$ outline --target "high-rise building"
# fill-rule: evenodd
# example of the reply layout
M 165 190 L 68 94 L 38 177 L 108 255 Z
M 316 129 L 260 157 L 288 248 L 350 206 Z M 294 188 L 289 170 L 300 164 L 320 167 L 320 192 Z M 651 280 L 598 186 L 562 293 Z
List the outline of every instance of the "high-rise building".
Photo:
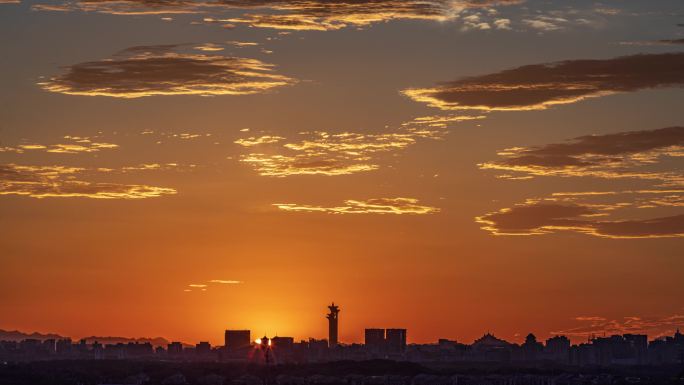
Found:
M 197 344 L 195 350 L 198 355 L 209 355 L 211 352 L 211 344 L 208 342 L 201 342 Z
M 225 330 L 225 348 L 229 350 L 235 350 L 245 348 L 251 346 L 251 341 L 250 330 Z
M 407 329 L 386 329 L 386 339 L 385 343 L 387 351 L 390 353 L 403 353 L 406 349 L 406 341 Z
M 338 318 L 340 310 L 338 306 L 333 303 L 328 307 L 330 312 L 326 315 L 329 322 L 329 347 L 332 348 L 336 347 L 338 344 Z
M 294 338 L 292 337 L 280 337 L 276 336 L 271 339 L 273 345 L 275 349 L 280 350 L 289 350 L 293 348 L 294 344 Z
M 365 342 L 364 340 L 366 351 L 376 353 L 383 351 L 385 346 L 385 329 L 378 329 L 372 328 L 370 329 L 365 329 Z
M 568 363 L 570 359 L 570 352 L 571 342 L 567 337 L 563 336 L 556 336 L 546 340 L 545 351 L 547 358 L 557 362 L 564 363 Z
M 181 342 L 172 342 L 167 345 L 167 351 L 170 356 L 177 356 L 182 354 L 183 352 L 183 346 Z
M 647 335 L 625 334 L 624 337 L 626 341 L 630 344 L 633 352 L 636 357 L 637 364 L 643 364 L 647 361 L 648 347 L 648 339 Z

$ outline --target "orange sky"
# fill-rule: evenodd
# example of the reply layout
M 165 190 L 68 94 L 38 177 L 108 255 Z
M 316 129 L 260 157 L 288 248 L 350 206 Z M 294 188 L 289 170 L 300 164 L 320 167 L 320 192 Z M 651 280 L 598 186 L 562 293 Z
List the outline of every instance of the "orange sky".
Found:
M 341 306 L 340 341 L 361 342 L 364 327 L 407 327 L 409 342 L 433 342 L 442 337 L 470 342 L 488 331 L 517 343 L 532 331 L 542 340 L 561 333 L 579 342 L 592 333 L 647 332 L 652 338 L 682 325 L 684 207 L 684 132 L 681 109 L 684 57 L 678 1 L 575 3 L 525 1 L 449 2 L 434 0 L 426 11 L 415 2 L 300 4 L 263 1 L 257 9 L 237 1 L 232 7 L 211 2 L 156 6 L 144 0 L 118 2 L 67 2 L 47 8 L 39 1 L 0 4 L 0 34 L 5 58 L 0 65 L 0 290 L 0 328 L 84 336 L 162 337 L 192 343 L 205 339 L 221 345 L 224 329 L 251 329 L 253 334 L 324 338 L 327 334 L 326 307 L 333 300 Z

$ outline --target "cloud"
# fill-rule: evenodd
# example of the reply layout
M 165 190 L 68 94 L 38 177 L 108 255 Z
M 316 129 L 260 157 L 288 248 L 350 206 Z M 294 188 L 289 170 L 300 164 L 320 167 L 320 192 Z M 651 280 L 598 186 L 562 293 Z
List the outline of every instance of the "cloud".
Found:
M 526 25 L 534 29 L 542 31 L 556 31 L 564 28 L 562 25 L 568 22 L 568 20 L 561 18 L 556 18 L 545 16 L 538 16 L 533 19 L 523 19 L 522 22 Z
M 623 41 L 619 43 L 620 45 L 631 46 L 658 46 L 677 45 L 684 44 L 684 38 L 677 39 L 663 39 L 657 40 L 635 41 Z
M 92 182 L 74 179 L 76 174 L 86 171 L 81 168 L 61 166 L 31 166 L 11 164 L 0 165 L 0 195 L 18 195 L 39 198 L 58 197 L 62 198 L 75 197 L 98 199 L 138 199 L 153 198 L 175 194 L 176 190 L 169 188 L 141 185 L 128 185 L 124 184 Z
M 252 147 L 264 144 L 272 144 L 278 142 L 286 138 L 278 136 L 265 135 L 260 137 L 252 137 L 239 139 L 233 142 L 245 147 Z
M 550 333 L 553 335 L 565 335 L 571 337 L 586 337 L 606 335 L 639 334 L 646 334 L 650 337 L 660 337 L 674 334 L 675 330 L 684 327 L 684 315 L 678 314 L 664 316 L 630 316 L 612 319 L 600 316 L 582 317 L 577 317 L 573 319 L 580 325 L 569 328 L 553 331 Z
M 684 44 L 684 38 L 681 38 L 677 39 L 663 39 L 659 40 L 660 43 L 667 44 L 675 45 Z
M 412 121 L 401 124 L 404 126 L 419 125 L 426 125 L 430 127 L 445 128 L 451 123 L 455 123 L 472 120 L 479 120 L 487 118 L 485 115 L 470 116 L 462 115 L 434 115 L 432 116 L 427 116 L 415 118 Z
M 667 53 L 635 55 L 603 60 L 571 60 L 553 63 L 529 65 L 491 74 L 463 78 L 459 80 L 444 83 L 431 88 L 404 89 L 403 94 L 415 101 L 424 103 L 443 110 L 534 110 L 545 109 L 554 105 L 574 103 L 588 98 L 646 89 L 673 86 L 682 86 L 684 82 L 684 53 Z
M 197 166 L 193 164 L 181 165 L 177 163 L 145 163 L 132 166 L 124 166 L 117 169 L 100 169 L 98 170 L 117 171 L 124 173 L 142 171 L 170 171 L 168 170 L 185 171 L 193 169 Z
M 77 1 L 69 1 L 56 4 L 33 4 L 32 9 L 36 11 L 52 11 L 55 7 L 61 11 L 73 11 L 94 12 L 121 15 L 144 15 L 183 14 L 198 13 L 209 4 L 208 2 L 185 0 L 81 0 Z
M 236 285 L 243 284 L 243 281 L 233 280 L 225 280 L 215 279 L 213 280 L 209 280 L 207 284 L 188 284 L 184 291 L 185 292 L 191 292 L 195 289 L 199 289 L 202 292 L 206 292 L 210 286 L 209 284 L 228 285 Z
M 501 19 L 496 19 L 493 23 L 496 29 L 503 30 L 510 30 L 511 28 L 511 21 L 512 20 L 503 18 Z
M 210 138 L 215 135 L 211 133 L 193 132 L 180 132 L 182 133 L 174 132 L 155 131 L 146 129 L 138 133 L 141 135 L 154 136 L 159 137 L 159 140 L 155 143 L 159 144 L 163 143 L 162 138 L 168 140 L 174 140 L 191 141 Z
M 342 206 L 332 207 L 314 206 L 285 203 L 273 204 L 280 210 L 295 212 L 317 212 L 333 214 L 395 214 L 399 215 L 406 214 L 410 214 L 419 215 L 437 213 L 440 209 L 433 207 L 420 205 L 418 200 L 413 198 L 379 198 L 362 201 L 356 200 L 346 200 Z
M 243 282 L 244 281 L 232 280 L 211 280 L 208 282 L 212 283 L 223 284 L 242 284 Z
M 266 92 L 275 88 L 294 84 L 296 80 L 273 72 L 273 66 L 254 59 L 177 52 L 179 46 L 154 46 L 150 47 L 132 47 L 108 59 L 77 64 L 67 67 L 66 72 L 39 84 L 44 89 L 51 92 L 73 95 L 94 96 L 105 96 L 121 98 L 136 98 L 160 95 L 196 95 L 205 96 L 228 95 L 245 95 Z
M 568 142 L 532 147 L 517 147 L 498 152 L 502 159 L 478 165 L 483 169 L 525 174 L 529 177 L 536 176 L 551 176 L 570 177 L 589 176 L 603 178 L 630 178 L 658 180 L 670 185 L 684 185 L 684 176 L 678 171 L 653 171 L 653 168 L 666 159 L 684 159 L 684 127 L 675 126 L 660 129 L 635 131 L 601 135 L 582 136 Z M 503 178 L 516 178 L 516 176 L 508 174 Z M 647 166 L 648 170 L 641 169 Z
M 487 30 L 491 29 L 491 25 L 488 22 L 482 21 L 479 14 L 476 13 L 462 17 L 463 25 L 462 29 L 466 31 L 469 30 Z
M 377 170 L 380 166 L 373 164 L 359 162 L 355 163 L 350 163 L 348 159 L 341 158 L 315 159 L 319 156 L 314 157 L 307 154 L 298 154 L 294 156 L 274 155 L 270 155 L 258 153 L 243 155 L 239 161 L 251 165 L 261 176 L 284 177 L 296 175 L 319 175 L 332 176 L 347 175 L 362 172 Z
M 73 10 L 70 4 L 35 4 L 31 6 L 32 11 L 55 12 L 69 12 Z
M 601 14 L 614 16 L 612 15 L 618 15 L 622 13 L 622 10 L 617 8 L 601 7 L 596 7 L 595 9 L 594 7 L 594 12 Z
M 559 193 L 547 198 L 537 199 L 530 199 L 523 203 L 486 214 L 476 218 L 482 229 L 488 231 L 494 235 L 538 235 L 555 233 L 563 231 L 576 232 L 606 238 L 651 238 L 684 237 L 684 214 L 678 214 L 655 217 L 644 217 L 640 211 L 656 208 L 675 208 L 684 207 L 684 190 L 648 190 L 640 191 L 573 193 Z M 635 212 L 640 215 L 635 218 L 627 218 L 619 216 L 624 211 Z M 597 201 L 598 197 L 602 197 L 604 201 Z
M 223 51 L 225 48 L 219 45 L 211 43 L 207 43 L 193 47 L 197 50 L 207 52 L 212 52 Z
M 227 42 L 227 43 L 236 47 L 241 48 L 246 47 L 250 47 L 259 46 L 259 43 L 255 42 L 232 41 Z
M 0 148 L 0 152 L 6 152 L 23 153 L 27 151 L 42 151 L 50 153 L 70 154 L 98 152 L 104 149 L 113 149 L 118 148 L 117 144 L 101 142 L 94 142 L 92 138 L 88 137 L 68 136 L 64 136 L 68 143 L 50 144 L 49 145 L 33 143 L 25 144 L 20 144 L 15 146 L 3 147 Z
M 299 133 L 303 139 L 299 141 L 289 141 L 285 138 L 271 136 L 253 137 L 237 140 L 235 143 L 248 147 L 279 143 L 274 152 L 272 147 L 268 149 L 271 153 L 255 152 L 241 156 L 240 161 L 250 165 L 262 176 L 283 177 L 295 175 L 319 175 L 336 176 L 376 170 L 379 168 L 377 157 L 380 153 L 401 151 L 414 144 L 420 139 L 441 139 L 447 132 L 430 127 L 422 127 L 430 121 L 426 119 L 417 123 L 412 122 L 393 132 L 388 133 L 370 134 L 348 132 L 332 133 L 321 131 Z M 438 118 L 429 117 L 433 120 Z
M 209 13 L 216 15 L 228 11 L 238 11 L 241 15 L 226 19 L 217 19 L 218 16 L 205 18 L 206 22 L 217 23 L 246 24 L 253 27 L 287 30 L 316 30 L 321 31 L 336 30 L 348 27 L 363 27 L 376 23 L 397 20 L 428 20 L 441 21 L 454 20 L 464 9 L 486 9 L 494 6 L 520 4 L 523 0 L 486 0 L 482 1 L 448 0 L 356 0 L 352 1 L 308 0 L 228 0 L 206 1 L 172 0 L 165 1 L 151 0 L 83 0 L 60 5 L 74 11 L 95 12 L 124 15 L 137 15 L 148 14 L 152 15 L 182 13 Z M 45 5 L 36 5 L 34 10 L 47 10 Z

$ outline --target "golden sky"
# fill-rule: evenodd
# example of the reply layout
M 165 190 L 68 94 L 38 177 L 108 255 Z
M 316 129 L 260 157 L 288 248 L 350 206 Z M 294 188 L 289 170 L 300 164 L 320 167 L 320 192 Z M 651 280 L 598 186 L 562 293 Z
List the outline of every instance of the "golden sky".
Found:
M 340 341 L 361 342 L 364 327 L 407 327 L 409 342 L 432 342 L 444 337 L 469 342 L 488 331 L 514 342 L 533 331 L 541 340 L 562 333 L 579 342 L 592 333 L 648 332 L 652 338 L 684 325 L 682 269 L 684 265 L 684 125 L 682 107 L 684 78 L 683 9 L 678 0 L 641 1 L 441 0 L 203 0 L 149 0 L 0 1 L 0 82 L 0 328 L 74 336 L 162 337 L 192 343 L 205 339 L 220 345 L 224 329 L 250 329 L 256 334 L 323 338 L 327 335 L 326 305 L 340 303 Z

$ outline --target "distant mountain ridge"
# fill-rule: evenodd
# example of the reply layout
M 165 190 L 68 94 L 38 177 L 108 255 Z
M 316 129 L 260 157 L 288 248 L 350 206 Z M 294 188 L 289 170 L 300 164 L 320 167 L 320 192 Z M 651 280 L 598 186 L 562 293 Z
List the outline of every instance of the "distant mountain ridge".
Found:
M 35 332 L 30 334 L 18 331 L 8 331 L 0 329 L 0 340 L 11 341 L 20 341 L 26 339 L 36 339 L 40 340 L 55 339 L 60 339 L 67 338 L 56 334 L 43 334 Z
M 90 344 L 96 341 L 103 344 L 129 343 L 130 342 L 146 343 L 148 342 L 154 346 L 162 346 L 166 347 L 169 343 L 167 339 L 160 337 L 149 338 L 145 337 L 139 338 L 117 337 L 113 336 L 90 336 L 82 338 Z M 13 341 L 20 341 L 26 339 L 36 339 L 40 340 L 55 339 L 59 339 L 72 338 L 52 333 L 48 333 L 44 334 L 36 332 L 32 333 L 27 333 L 19 331 L 9 331 L 0 329 L 0 340 Z M 74 339 L 77 341 L 81 339 Z

